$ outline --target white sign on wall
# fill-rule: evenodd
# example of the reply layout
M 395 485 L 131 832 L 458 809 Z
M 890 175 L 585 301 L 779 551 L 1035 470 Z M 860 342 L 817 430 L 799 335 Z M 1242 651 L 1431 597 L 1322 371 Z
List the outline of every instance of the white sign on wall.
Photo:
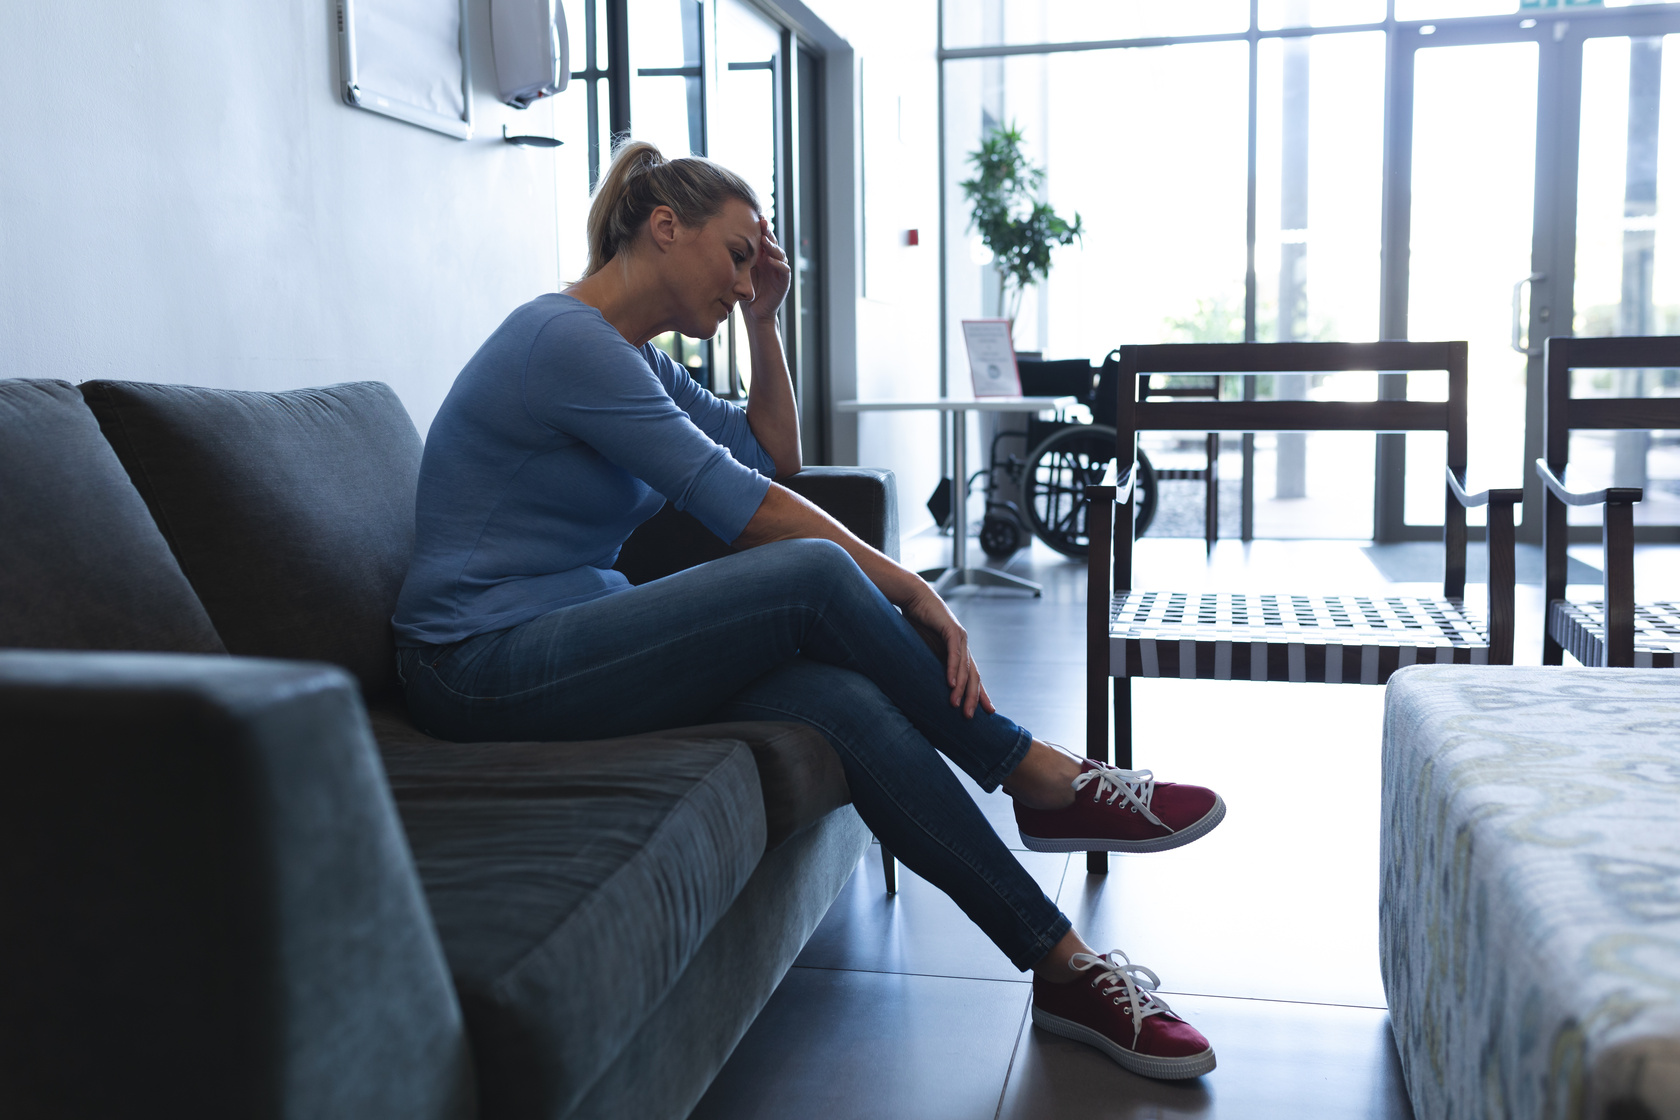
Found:
M 462 139 L 471 138 L 472 125 L 467 36 L 467 0 L 336 0 L 344 96 L 346 103 Z

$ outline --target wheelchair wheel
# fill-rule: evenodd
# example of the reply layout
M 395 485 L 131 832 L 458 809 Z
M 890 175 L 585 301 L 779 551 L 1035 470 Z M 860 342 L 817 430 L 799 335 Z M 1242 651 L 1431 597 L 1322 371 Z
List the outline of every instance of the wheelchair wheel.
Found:
M 1034 534 L 1056 551 L 1074 558 L 1085 558 L 1089 551 L 1085 486 L 1098 484 L 1114 456 L 1116 431 L 1106 425 L 1071 425 L 1049 435 L 1028 456 L 1023 481 L 1027 517 Z M 1141 537 L 1155 514 L 1156 484 L 1154 467 L 1139 450 L 1139 476 L 1134 493 L 1134 533 Z
M 1146 533 L 1156 514 L 1158 502 L 1157 480 L 1155 468 L 1145 452 L 1139 447 L 1137 458 L 1139 475 L 1134 492 L 1134 539 L 1141 537 Z
M 985 554 L 995 559 L 1008 559 L 1027 542 L 1028 537 L 1015 513 L 1013 503 L 1000 507 L 995 507 L 986 514 L 980 526 L 979 542 Z

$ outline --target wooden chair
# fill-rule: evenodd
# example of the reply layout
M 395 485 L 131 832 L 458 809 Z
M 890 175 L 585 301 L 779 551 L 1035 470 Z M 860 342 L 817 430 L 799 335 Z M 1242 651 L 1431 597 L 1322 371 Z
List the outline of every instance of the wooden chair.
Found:
M 1384 684 L 1397 668 L 1416 663 L 1512 663 L 1515 571 L 1514 508 L 1521 500 L 1520 488 L 1467 493 L 1463 486 L 1467 457 L 1467 343 L 1366 343 L 1183 344 L 1121 347 L 1116 466 L 1101 486 L 1091 488 L 1087 644 L 1088 756 L 1109 762 L 1109 681 L 1113 679 L 1114 766 L 1133 767 L 1131 679 L 1136 676 L 1199 679 Z M 1133 535 L 1114 526 L 1129 526 L 1139 430 L 1196 431 L 1445 431 L 1447 440 L 1444 531 L 1445 579 L 1441 598 L 1308 594 L 1190 593 L 1133 588 Z M 1445 370 L 1449 381 L 1446 402 L 1392 400 L 1353 402 L 1144 399 L 1139 386 L 1151 374 L 1254 374 L 1353 370 L 1399 372 Z M 1466 574 L 1466 507 L 1488 505 L 1490 621 L 1486 627 L 1463 609 Z M 1106 853 L 1088 853 L 1088 870 L 1106 872 Z
M 1613 487 L 1591 492 L 1570 491 L 1561 482 L 1568 464 L 1570 430 L 1680 429 L 1680 398 L 1575 398 L 1570 394 L 1572 369 L 1680 367 L 1680 337 L 1665 337 L 1551 338 L 1546 342 L 1543 457 L 1536 460 L 1536 469 L 1545 489 L 1543 531 L 1546 615 L 1543 663 L 1558 666 L 1566 649 L 1584 666 L 1674 668 L 1680 647 L 1680 603 L 1635 604 L 1633 564 L 1633 505 L 1644 497 L 1642 488 Z M 1566 599 L 1568 533 L 1567 506 L 1603 505 L 1604 601 L 1576 604 Z
M 1207 552 L 1210 556 L 1218 537 L 1218 478 L 1219 432 L 1206 432 L 1205 437 L 1206 466 L 1202 468 L 1155 468 L 1154 474 L 1156 481 L 1201 481 L 1204 488 L 1204 539 Z M 1140 400 L 1173 399 L 1218 400 L 1221 378 L 1214 375 L 1203 384 L 1191 386 L 1153 386 L 1150 374 L 1144 374 L 1139 392 Z

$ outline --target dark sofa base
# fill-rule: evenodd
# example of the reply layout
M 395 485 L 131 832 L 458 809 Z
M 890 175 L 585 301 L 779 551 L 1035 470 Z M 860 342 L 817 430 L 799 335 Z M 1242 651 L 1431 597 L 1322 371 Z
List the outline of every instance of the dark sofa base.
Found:
M 746 886 L 713 929 L 669 995 L 566 1120 L 679 1119 L 690 1113 L 784 976 L 870 845 L 871 834 L 850 805 L 837 809 L 765 854 Z

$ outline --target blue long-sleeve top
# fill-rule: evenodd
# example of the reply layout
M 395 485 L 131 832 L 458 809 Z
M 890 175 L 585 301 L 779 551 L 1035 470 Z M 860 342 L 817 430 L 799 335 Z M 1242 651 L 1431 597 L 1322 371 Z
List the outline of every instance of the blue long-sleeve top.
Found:
M 767 493 L 775 463 L 753 437 L 744 413 L 710 394 L 652 344 L 634 348 L 595 309 L 568 295 L 548 293 L 516 309 L 463 368 L 432 424 L 423 454 L 416 504 L 416 545 L 392 621 L 399 645 L 444 644 L 518 624 L 558 608 L 626 589 L 629 581 L 611 567 L 628 535 L 669 500 L 728 543 L 740 535 Z

